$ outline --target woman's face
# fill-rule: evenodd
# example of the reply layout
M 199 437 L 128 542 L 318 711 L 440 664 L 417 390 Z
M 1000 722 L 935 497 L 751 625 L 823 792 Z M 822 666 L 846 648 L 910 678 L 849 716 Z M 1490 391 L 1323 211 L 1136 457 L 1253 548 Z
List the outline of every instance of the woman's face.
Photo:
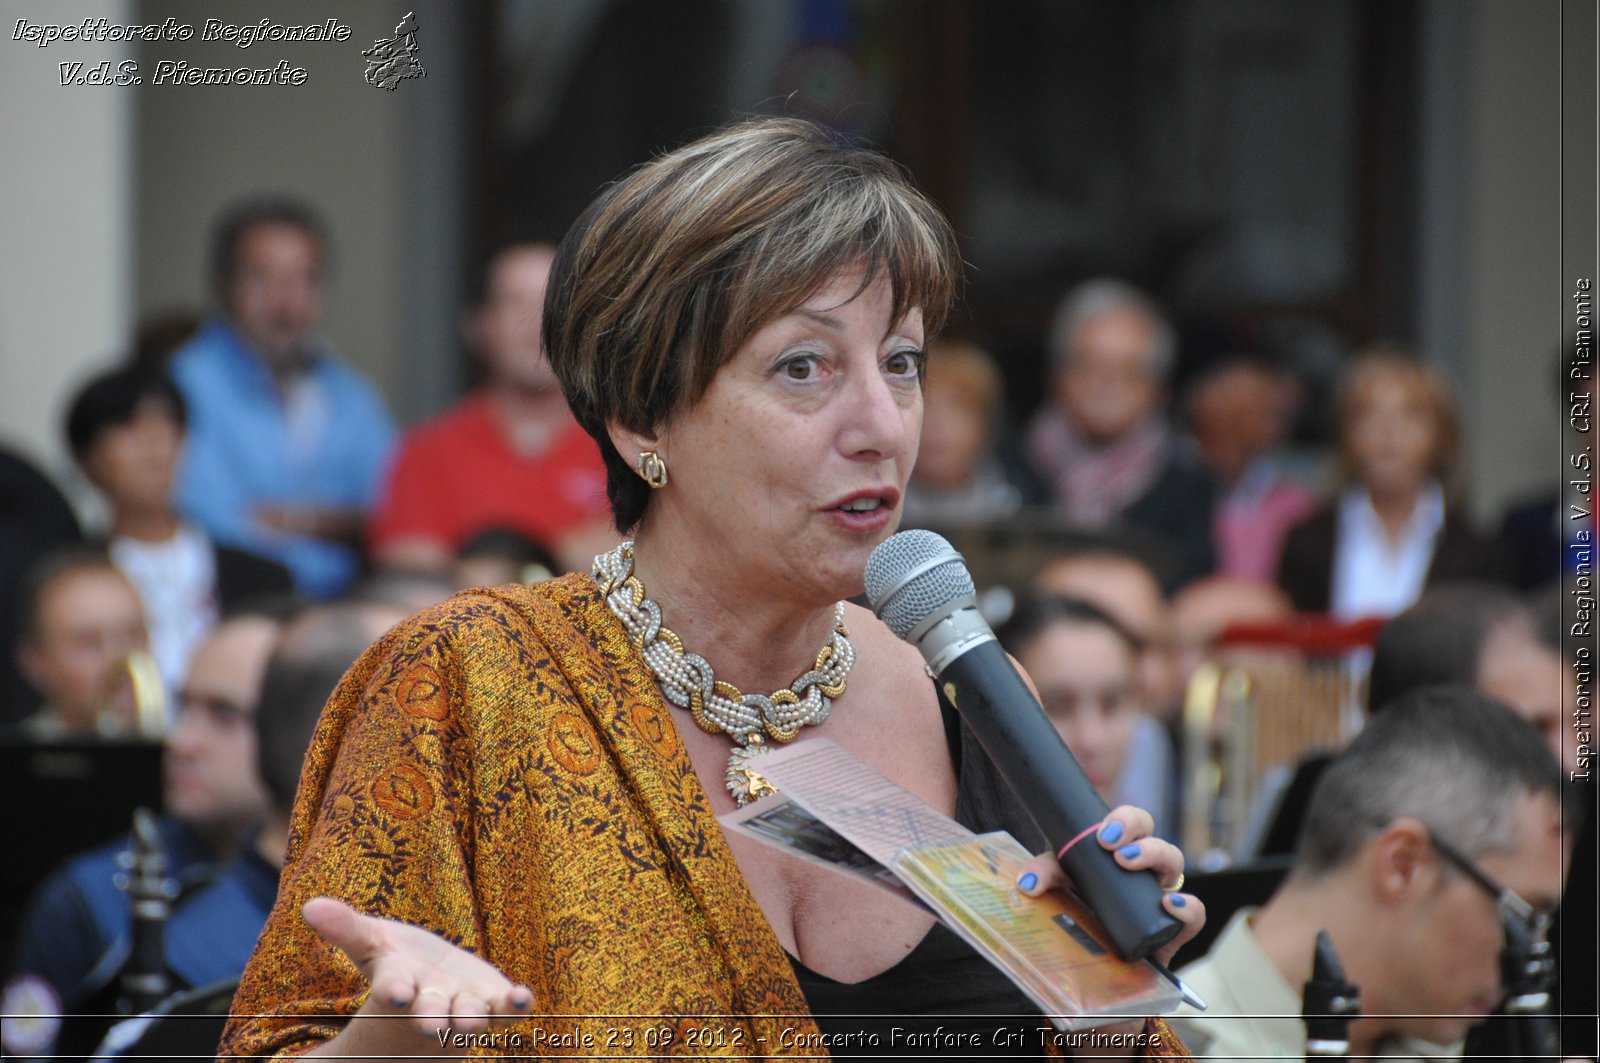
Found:
M 1379 376 L 1372 380 L 1356 397 L 1346 432 L 1346 443 L 1357 479 L 1374 494 L 1393 494 L 1417 490 L 1430 475 L 1439 443 L 1437 427 L 1432 412 L 1416 389 L 1393 377 Z
M 892 297 L 888 281 L 880 278 L 859 293 L 860 271 L 837 275 L 795 309 L 758 330 L 719 371 L 700 400 L 665 425 L 657 448 L 668 466 L 670 482 L 652 498 L 645 529 L 669 541 L 682 559 L 700 558 L 708 570 L 699 574 L 797 601 L 822 603 L 860 592 L 865 564 L 873 548 L 894 530 L 917 449 L 923 414 L 920 380 L 924 334 L 920 309 L 891 322 Z
M 958 489 L 966 485 L 974 475 L 986 436 L 985 412 L 980 402 L 958 384 L 940 383 L 936 379 L 928 384 L 925 393 L 925 429 L 918 454 L 917 481 L 942 489 Z
M 1120 637 L 1105 627 L 1094 623 L 1063 622 L 1050 625 L 1024 646 L 1018 660 L 1036 685 L 1046 714 L 1101 796 L 1108 798 L 1124 767 L 1141 711 L 1136 689 L 1134 653 Z

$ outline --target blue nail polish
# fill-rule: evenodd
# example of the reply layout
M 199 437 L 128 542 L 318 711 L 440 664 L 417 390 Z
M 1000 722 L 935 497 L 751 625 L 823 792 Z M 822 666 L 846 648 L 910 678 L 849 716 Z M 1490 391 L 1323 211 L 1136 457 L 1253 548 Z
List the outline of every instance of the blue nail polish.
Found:
M 1102 829 L 1099 836 L 1101 841 L 1110 844 L 1116 843 L 1123 836 L 1124 830 L 1121 822 L 1113 821 L 1106 824 Z
M 1019 879 L 1017 884 L 1019 889 L 1025 892 L 1031 891 L 1037 886 L 1038 878 L 1036 874 L 1032 872 L 1028 872 Z
M 1126 859 L 1133 859 L 1139 856 L 1142 851 L 1140 845 L 1135 843 L 1124 846 L 1118 850 L 1119 855 Z
M 1187 899 L 1181 894 L 1175 893 L 1171 895 L 1171 903 L 1176 907 L 1184 907 L 1187 903 Z
M 395 997 L 391 998 L 391 1006 L 397 1009 L 406 1007 L 409 1001 L 399 997 Z

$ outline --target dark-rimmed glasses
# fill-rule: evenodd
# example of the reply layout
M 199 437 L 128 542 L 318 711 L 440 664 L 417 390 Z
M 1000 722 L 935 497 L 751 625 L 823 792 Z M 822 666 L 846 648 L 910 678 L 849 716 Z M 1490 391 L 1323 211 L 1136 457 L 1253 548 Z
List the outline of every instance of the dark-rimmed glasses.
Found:
M 1548 929 L 1550 921 L 1549 913 L 1539 912 L 1516 892 L 1502 885 L 1479 866 L 1476 862 L 1430 827 L 1425 825 L 1431 844 L 1446 861 L 1485 890 L 1495 901 L 1503 923 L 1515 923 L 1533 939 L 1542 938 Z
M 1541 1011 L 1548 1007 L 1550 987 L 1554 977 L 1554 965 L 1551 947 L 1547 939 L 1551 918 L 1549 914 L 1537 911 L 1523 898 L 1488 874 L 1469 856 L 1424 824 L 1430 843 L 1443 859 L 1487 892 L 1495 901 L 1502 928 L 1501 971 L 1507 996 L 1506 1010 L 1511 1013 Z

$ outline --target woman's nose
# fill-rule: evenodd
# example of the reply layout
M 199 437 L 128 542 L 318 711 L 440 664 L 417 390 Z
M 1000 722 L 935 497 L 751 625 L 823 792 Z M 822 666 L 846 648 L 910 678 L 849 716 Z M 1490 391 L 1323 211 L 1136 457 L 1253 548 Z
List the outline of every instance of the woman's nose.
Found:
M 841 436 L 842 445 L 849 456 L 873 459 L 893 458 L 900 455 L 909 444 L 910 431 L 908 402 L 920 405 L 920 394 L 910 399 L 896 393 L 894 386 L 875 371 L 855 387 Z

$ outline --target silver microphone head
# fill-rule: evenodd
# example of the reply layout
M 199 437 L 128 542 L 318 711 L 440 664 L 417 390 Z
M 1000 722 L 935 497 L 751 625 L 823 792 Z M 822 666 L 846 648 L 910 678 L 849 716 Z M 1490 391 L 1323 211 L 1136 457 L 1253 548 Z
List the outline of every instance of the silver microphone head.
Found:
M 919 628 L 958 609 L 976 605 L 975 586 L 960 554 L 941 535 L 925 530 L 909 530 L 894 534 L 872 552 L 864 573 L 865 590 L 873 611 L 898 637 L 914 641 Z

